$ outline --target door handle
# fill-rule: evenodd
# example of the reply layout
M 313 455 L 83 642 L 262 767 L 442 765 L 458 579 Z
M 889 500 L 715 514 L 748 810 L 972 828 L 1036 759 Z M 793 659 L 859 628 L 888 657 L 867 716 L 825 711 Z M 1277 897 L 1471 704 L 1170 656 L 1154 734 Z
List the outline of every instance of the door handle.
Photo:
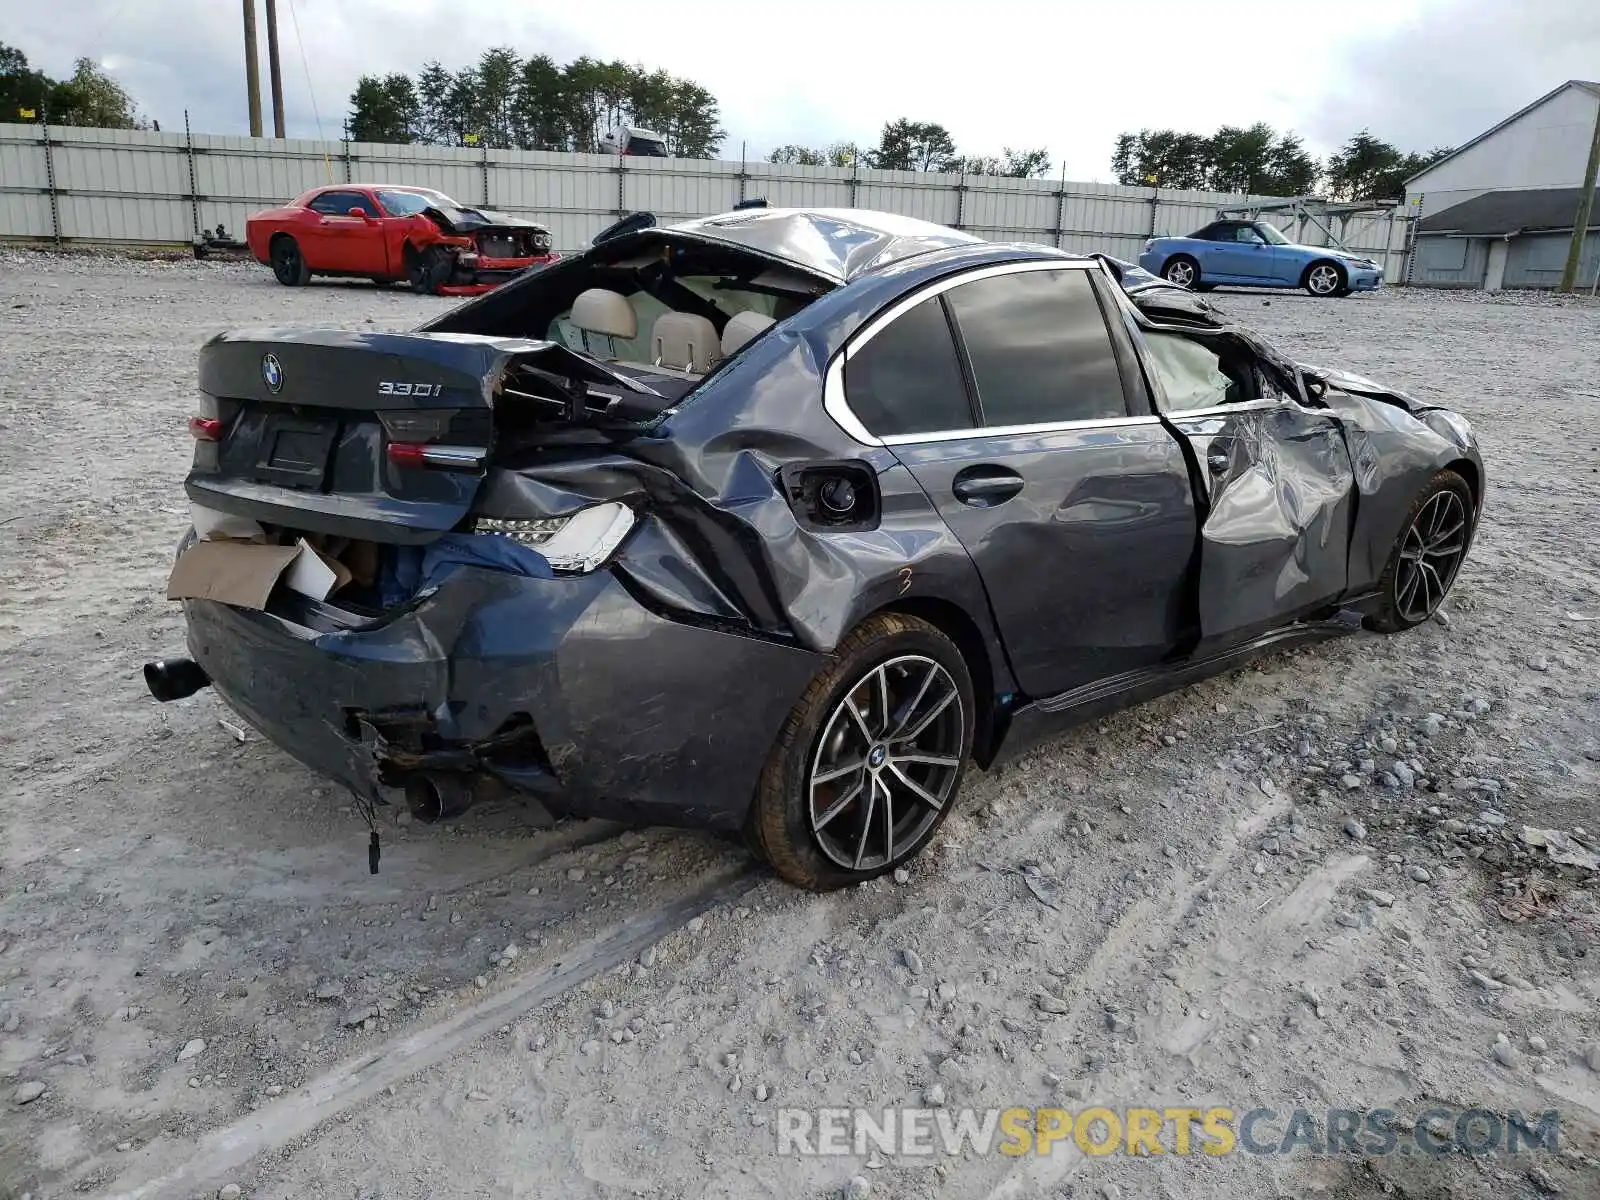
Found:
M 958 474 L 953 483 L 953 493 L 960 502 L 976 507 L 991 507 L 1002 503 L 1019 493 L 1024 488 L 1024 481 L 1020 475 L 1005 468 L 983 467 L 972 467 Z

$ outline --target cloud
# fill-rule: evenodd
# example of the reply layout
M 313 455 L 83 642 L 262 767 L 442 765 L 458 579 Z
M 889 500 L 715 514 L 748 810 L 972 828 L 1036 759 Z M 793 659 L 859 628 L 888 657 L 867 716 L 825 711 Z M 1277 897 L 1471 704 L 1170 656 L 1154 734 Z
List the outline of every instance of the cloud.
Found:
M 1600 72 L 1600 4 L 1595 0 L 1443 0 L 1389 31 L 1364 37 L 1341 53 L 1339 69 L 1310 112 L 1304 131 L 1317 141 L 1337 144 L 1363 127 L 1408 151 L 1463 144 L 1570 78 L 1595 78 Z
M 583 54 L 659 67 L 702 83 L 721 101 L 725 156 L 738 158 L 742 142 L 753 159 L 782 143 L 875 142 L 883 122 L 902 115 L 945 123 L 965 153 L 996 153 L 1003 147 L 1046 146 L 1074 180 L 1107 179 L 1115 135 L 1147 126 L 1203 131 L 1261 120 L 1304 134 L 1313 153 L 1326 154 L 1363 126 L 1409 149 L 1462 142 L 1567 78 L 1600 71 L 1600 4 L 1593 0 L 1343 0 L 1337 10 L 1296 4 L 1260 14 L 1197 9 L 1190 0 L 1047 5 L 1034 0 L 993 0 L 980 10 L 949 0 L 824 0 L 758 5 L 704 4 L 670 13 L 656 0 L 529 6 L 497 0 L 278 0 L 289 133 L 338 137 L 356 79 L 363 73 L 414 72 L 430 58 L 458 68 L 499 44 L 565 61 Z M 243 134 L 246 128 L 240 7 L 234 0 L 54 0 L 8 13 L 4 36 L 51 74 L 66 74 L 79 54 L 107 62 L 147 114 L 173 130 L 188 108 L 196 131 Z M 267 106 L 264 17 L 261 23 L 263 103 Z

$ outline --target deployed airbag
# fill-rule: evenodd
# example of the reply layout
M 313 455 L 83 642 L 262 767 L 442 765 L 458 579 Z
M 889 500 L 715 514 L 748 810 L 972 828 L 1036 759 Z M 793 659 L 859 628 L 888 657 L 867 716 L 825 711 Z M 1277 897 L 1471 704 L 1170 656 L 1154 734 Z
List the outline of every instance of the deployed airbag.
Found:
M 1184 412 L 1214 407 L 1224 403 L 1231 380 L 1221 371 L 1218 355 L 1203 345 L 1182 336 L 1153 333 L 1145 334 L 1157 375 L 1165 393 L 1169 411 Z

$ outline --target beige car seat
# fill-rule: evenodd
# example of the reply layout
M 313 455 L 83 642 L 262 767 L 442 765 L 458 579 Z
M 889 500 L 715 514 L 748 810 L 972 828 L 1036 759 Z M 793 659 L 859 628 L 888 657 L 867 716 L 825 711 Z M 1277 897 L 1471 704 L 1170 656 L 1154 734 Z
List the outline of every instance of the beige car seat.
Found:
M 702 375 L 709 371 L 722 356 L 721 342 L 711 321 L 700 315 L 674 311 L 665 313 L 656 320 L 652 333 L 652 360 L 655 366 L 682 372 L 687 375 Z
M 579 331 L 585 352 L 596 353 L 591 344 L 591 335 L 605 338 L 605 357 L 615 359 L 614 338 L 630 342 L 638 336 L 637 317 L 634 309 L 621 294 L 604 289 L 592 288 L 581 293 L 575 300 L 568 321 Z
M 731 316 L 724 329 L 720 345 L 722 358 L 729 358 L 775 323 L 772 317 L 753 311 L 744 311 Z

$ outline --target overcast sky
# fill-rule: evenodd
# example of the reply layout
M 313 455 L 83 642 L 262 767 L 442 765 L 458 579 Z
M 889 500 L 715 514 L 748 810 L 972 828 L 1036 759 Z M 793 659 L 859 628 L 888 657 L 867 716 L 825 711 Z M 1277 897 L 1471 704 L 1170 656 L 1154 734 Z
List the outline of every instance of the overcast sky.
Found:
M 1600 0 L 1357 0 L 1218 8 L 1181 0 L 993 0 L 980 4 L 890 0 L 812 0 L 532 3 L 503 0 L 279 0 L 289 133 L 337 135 L 360 73 L 414 72 L 430 57 L 459 68 L 496 43 L 566 61 L 581 54 L 628 60 L 695 79 L 719 97 L 727 136 L 722 156 L 736 158 L 744 141 L 753 159 L 782 143 L 874 142 L 883 122 L 901 115 L 944 123 L 964 153 L 998 153 L 1002 147 L 1046 146 L 1073 180 L 1107 180 L 1113 139 L 1120 130 L 1169 126 L 1200 131 L 1261 120 L 1300 132 L 1320 156 L 1363 126 L 1408 150 L 1463 142 L 1567 78 L 1600 75 Z M 19 46 L 36 66 L 59 76 L 82 54 L 101 60 L 164 129 L 180 129 L 186 107 L 198 132 L 247 133 L 240 2 L 225 0 L 0 0 L 0 39 Z M 262 27 L 262 85 L 266 107 L 265 33 Z

